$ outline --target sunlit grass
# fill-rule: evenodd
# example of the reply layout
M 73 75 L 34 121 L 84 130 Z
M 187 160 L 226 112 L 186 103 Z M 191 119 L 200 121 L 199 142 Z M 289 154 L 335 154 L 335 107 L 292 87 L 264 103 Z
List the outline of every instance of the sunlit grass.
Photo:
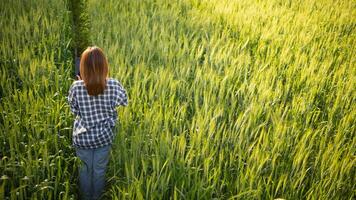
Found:
M 108 56 L 111 76 L 119 79 L 129 93 L 129 107 L 118 109 L 120 120 L 107 175 L 109 183 L 104 196 L 109 199 L 352 199 L 355 191 L 355 85 L 355 53 L 356 4 L 352 1 L 311 0 L 301 1 L 256 1 L 238 0 L 206 1 L 190 0 L 168 1 L 159 0 L 149 1 L 124 0 L 103 2 L 89 0 L 89 6 L 94 44 L 103 48 Z M 72 57 L 70 49 L 69 15 L 64 2 L 26 1 L 15 0 L 0 4 L 2 12 L 0 39 L 0 115 L 0 199 L 77 199 L 77 160 L 71 147 L 72 116 L 64 99 L 71 83 Z
M 128 89 L 130 98 L 130 107 L 120 110 L 121 121 L 110 166 L 111 186 L 106 194 L 108 198 L 197 199 L 225 198 L 250 199 L 267 199 L 280 198 L 293 199 L 314 198 L 319 199 L 352 198 L 354 177 L 355 121 L 354 89 L 355 79 L 354 55 L 355 35 L 355 4 L 350 1 L 310 1 L 306 2 L 278 1 L 180 1 L 169 2 L 159 1 L 110 1 L 103 5 L 91 0 L 93 29 L 98 31 L 93 41 L 107 52 L 111 66 L 111 75 L 119 78 Z

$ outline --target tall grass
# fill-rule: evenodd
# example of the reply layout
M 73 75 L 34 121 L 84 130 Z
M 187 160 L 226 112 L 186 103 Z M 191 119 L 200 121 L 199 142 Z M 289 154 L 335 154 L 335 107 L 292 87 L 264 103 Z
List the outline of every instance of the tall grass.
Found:
M 110 75 L 119 79 L 129 93 L 129 107 L 118 110 L 120 119 L 107 175 L 109 183 L 104 196 L 108 199 L 352 199 L 355 193 L 355 152 L 356 148 L 355 129 L 355 51 L 356 5 L 354 1 L 322 0 L 289 1 L 225 0 L 178 0 L 174 1 L 154 0 L 142 0 L 98 1 L 88 0 L 93 41 L 107 53 L 110 65 Z M 0 41 L 0 199 L 77 199 L 76 183 L 78 162 L 71 147 L 72 116 L 65 101 L 68 88 L 71 83 L 72 57 L 70 49 L 74 38 L 70 29 L 71 20 L 64 1 L 27 1 L 15 0 L 0 3 L 2 15 Z
M 352 1 L 226 1 L 198 1 L 192 0 L 170 1 L 133 1 L 124 0 L 103 2 L 90 1 L 90 10 L 94 31 L 93 41 L 107 52 L 111 66 L 111 75 L 120 79 L 129 91 L 130 106 L 120 111 L 120 126 L 112 155 L 109 174 L 111 184 L 106 194 L 107 198 L 122 199 L 272 199 L 276 198 L 295 199 L 352 199 L 355 189 L 355 48 L 356 4 Z
M 90 25 L 88 9 L 88 1 L 86 0 L 67 0 L 67 5 L 68 9 L 70 12 L 71 23 L 70 24 L 72 41 L 71 42 L 71 46 L 73 53 L 74 57 L 80 57 L 81 53 L 89 46 L 91 45 L 90 32 Z
M 68 88 L 71 83 L 70 75 L 71 67 L 71 54 L 69 50 L 70 38 L 70 31 L 68 30 L 69 18 L 63 1 L 51 1 L 43 0 L 29 1 L 16 0 L 1 2 L 0 7 L 1 11 L 0 54 L 0 123 L 0 199 L 65 199 L 76 198 L 76 180 L 77 160 L 74 156 L 71 146 L 71 129 L 72 119 L 66 104 L 65 97 Z

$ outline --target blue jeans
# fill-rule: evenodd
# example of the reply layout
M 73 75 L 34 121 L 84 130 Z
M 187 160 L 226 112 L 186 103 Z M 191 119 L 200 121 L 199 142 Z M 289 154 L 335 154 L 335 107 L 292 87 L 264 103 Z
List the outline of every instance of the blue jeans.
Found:
M 76 148 L 76 153 L 82 162 L 82 164 L 79 170 L 79 185 L 81 193 L 81 199 L 89 200 L 90 199 L 99 199 L 103 190 L 105 186 L 105 174 L 107 166 L 109 160 L 109 156 L 111 147 L 111 144 L 103 147 L 95 149 L 86 149 Z

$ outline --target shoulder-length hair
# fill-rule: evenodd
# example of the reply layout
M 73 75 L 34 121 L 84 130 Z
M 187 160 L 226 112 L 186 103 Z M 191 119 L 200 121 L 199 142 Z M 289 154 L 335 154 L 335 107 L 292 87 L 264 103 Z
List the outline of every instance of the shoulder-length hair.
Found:
M 83 80 L 89 95 L 91 95 L 95 96 L 104 93 L 104 91 L 106 87 L 106 79 L 108 75 L 108 63 L 106 58 L 102 50 L 98 47 L 94 46 L 95 47 L 89 47 L 82 53 L 80 61 L 80 71 L 81 79 Z

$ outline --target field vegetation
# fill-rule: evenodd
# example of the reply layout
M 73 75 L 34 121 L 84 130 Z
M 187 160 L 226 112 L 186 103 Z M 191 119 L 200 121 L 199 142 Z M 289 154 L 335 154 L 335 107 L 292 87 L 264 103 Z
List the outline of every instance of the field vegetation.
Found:
M 356 6 L 355 1 L 331 0 L 306 0 L 302 1 L 262 0 L 119 0 L 98 1 L 88 0 L 88 14 L 91 26 L 91 43 L 101 47 L 107 54 L 110 67 L 110 76 L 119 79 L 128 92 L 130 106 L 118 109 L 119 120 L 107 175 L 108 183 L 103 199 L 354 199 L 356 188 L 355 154 L 356 150 L 355 126 L 356 122 L 355 86 Z M 65 100 L 68 89 L 73 80 L 72 33 L 70 29 L 70 16 L 65 1 L 25 1 L 15 0 L 0 4 L 2 12 L 0 39 L 0 112 L 0 199 L 77 199 L 77 168 L 79 163 L 70 144 L 73 117 Z

